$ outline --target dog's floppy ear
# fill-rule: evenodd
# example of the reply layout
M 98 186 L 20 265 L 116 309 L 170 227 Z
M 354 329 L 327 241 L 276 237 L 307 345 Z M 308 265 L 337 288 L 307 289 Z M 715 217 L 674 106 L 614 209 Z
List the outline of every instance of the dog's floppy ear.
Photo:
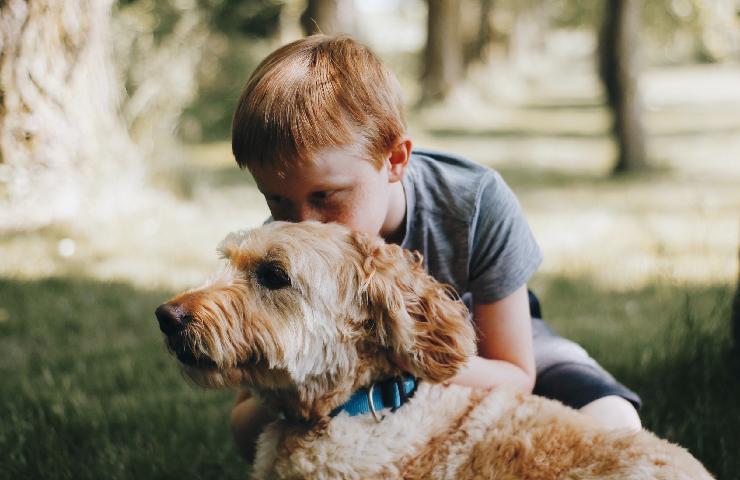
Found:
M 399 245 L 385 244 L 380 238 L 371 238 L 362 233 L 354 232 L 351 237 L 361 257 L 361 292 L 369 306 L 377 337 L 381 345 L 389 348 L 409 367 L 416 376 L 432 381 L 441 382 L 451 378 L 476 350 L 474 329 L 468 319 L 468 310 L 460 300 L 455 298 L 451 288 L 441 284 L 425 272 L 420 253 L 403 250 Z

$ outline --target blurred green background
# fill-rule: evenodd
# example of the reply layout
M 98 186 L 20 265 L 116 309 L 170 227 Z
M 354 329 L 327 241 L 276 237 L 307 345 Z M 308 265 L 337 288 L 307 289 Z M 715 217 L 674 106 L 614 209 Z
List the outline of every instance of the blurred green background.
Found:
M 230 231 L 258 226 L 269 213 L 249 174 L 238 169 L 230 153 L 230 119 L 240 91 L 254 66 L 271 50 L 310 31 L 348 32 L 367 44 L 398 74 L 406 97 L 409 132 L 416 145 L 452 151 L 499 170 L 520 199 L 546 259 L 530 285 L 542 297 L 545 317 L 559 332 L 579 342 L 614 375 L 644 397 L 642 417 L 645 427 L 688 448 L 719 478 L 740 478 L 740 415 L 737 353 L 733 349 L 732 303 L 736 295 L 740 217 L 740 9 L 738 0 L 561 1 L 463 0 L 302 1 L 162 0 L 31 2 L 7 0 L 0 10 L 0 279 L 0 478 L 245 478 L 250 467 L 235 454 L 227 427 L 233 392 L 203 390 L 188 384 L 165 349 L 152 311 L 173 292 L 200 284 L 217 264 L 215 245 Z M 631 35 L 608 36 L 615 25 Z

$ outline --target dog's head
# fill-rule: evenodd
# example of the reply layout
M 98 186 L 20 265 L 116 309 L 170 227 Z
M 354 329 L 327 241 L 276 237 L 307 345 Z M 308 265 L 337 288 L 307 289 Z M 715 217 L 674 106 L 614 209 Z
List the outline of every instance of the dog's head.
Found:
M 307 420 L 324 416 L 348 398 L 354 390 L 375 380 L 398 374 L 402 365 L 417 377 L 437 383 L 451 378 L 475 350 L 475 337 L 465 306 L 445 287 L 426 274 L 419 255 L 334 224 L 276 222 L 251 231 L 229 234 L 219 249 L 226 261 L 222 269 L 200 288 L 183 293 L 158 308 L 156 314 L 170 350 L 178 357 L 186 372 L 195 382 L 207 386 L 241 386 Z

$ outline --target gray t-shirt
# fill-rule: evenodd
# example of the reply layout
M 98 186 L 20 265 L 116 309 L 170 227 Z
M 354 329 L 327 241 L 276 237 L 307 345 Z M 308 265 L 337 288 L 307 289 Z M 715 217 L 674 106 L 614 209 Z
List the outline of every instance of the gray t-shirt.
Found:
M 418 149 L 413 152 L 402 184 L 406 195 L 406 231 L 401 247 L 421 252 L 429 273 L 439 281 L 449 284 L 470 304 L 469 292 L 474 303 L 490 303 L 504 298 L 526 283 L 542 262 L 542 254 L 535 240 L 514 194 L 496 171 L 465 159 L 447 154 Z

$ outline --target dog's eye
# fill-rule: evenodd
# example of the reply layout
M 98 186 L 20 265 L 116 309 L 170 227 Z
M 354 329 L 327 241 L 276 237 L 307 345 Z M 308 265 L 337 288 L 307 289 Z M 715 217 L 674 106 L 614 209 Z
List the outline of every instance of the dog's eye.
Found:
M 263 263 L 256 268 L 255 275 L 257 282 L 264 287 L 271 290 L 275 290 L 291 286 L 291 282 L 290 278 L 283 268 L 277 264 L 273 263 Z

